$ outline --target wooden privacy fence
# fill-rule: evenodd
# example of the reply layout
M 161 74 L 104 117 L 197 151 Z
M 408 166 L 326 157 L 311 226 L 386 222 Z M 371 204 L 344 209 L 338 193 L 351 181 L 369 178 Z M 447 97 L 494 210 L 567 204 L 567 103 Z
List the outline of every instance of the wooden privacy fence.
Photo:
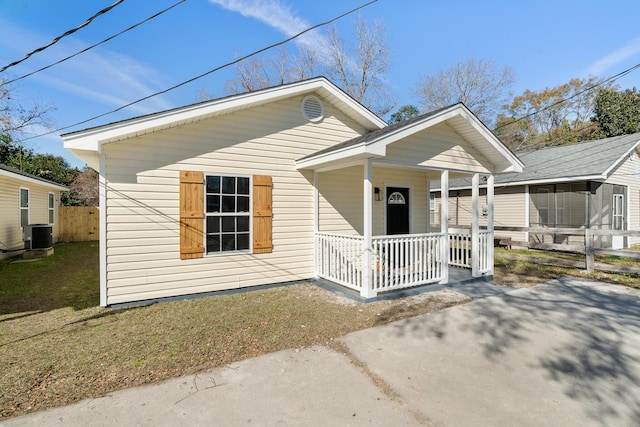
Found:
M 618 256 L 616 257 L 636 259 L 640 261 L 640 252 L 636 251 L 605 249 L 596 247 L 595 238 L 599 236 L 629 236 L 640 237 L 640 230 L 608 230 L 542 227 L 517 227 L 495 226 L 494 229 L 496 233 L 500 231 L 525 232 L 536 234 L 550 234 L 584 236 L 584 245 L 568 244 L 556 244 L 533 242 L 514 241 L 508 240 L 508 245 L 521 246 L 535 249 L 552 250 L 586 255 L 585 262 L 578 265 L 577 261 L 554 259 L 557 264 L 584 268 L 589 272 L 596 270 L 620 273 L 640 274 L 640 268 L 618 266 L 595 262 L 595 254 Z M 529 257 L 516 256 L 519 258 L 534 261 Z M 495 238 L 503 243 L 503 240 Z
M 60 240 L 64 242 L 99 241 L 99 208 L 86 206 L 62 206 L 59 212 L 59 226 Z

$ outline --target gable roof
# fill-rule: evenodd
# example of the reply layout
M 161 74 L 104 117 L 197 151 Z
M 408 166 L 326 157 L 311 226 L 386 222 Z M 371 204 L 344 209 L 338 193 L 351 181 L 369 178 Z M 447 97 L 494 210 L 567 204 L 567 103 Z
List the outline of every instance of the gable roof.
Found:
M 400 123 L 390 125 L 344 142 L 340 143 L 303 157 L 297 160 L 298 169 L 317 167 L 338 161 L 384 156 L 386 146 L 394 142 L 420 132 L 437 124 L 445 122 L 455 129 L 459 135 L 474 146 L 488 159 L 494 164 L 498 173 L 503 172 L 521 171 L 523 166 L 519 159 L 463 104 L 459 103 L 430 112 Z
M 314 92 L 324 96 L 328 102 L 335 104 L 349 116 L 368 130 L 375 130 L 387 125 L 384 121 L 324 77 L 318 77 L 310 79 L 202 102 L 107 124 L 61 135 L 64 142 L 64 147 L 91 166 L 98 170 L 99 154 L 102 144 L 123 140 L 135 136 L 151 133 L 218 116 L 291 97 Z
M 631 134 L 584 142 L 567 145 L 543 148 L 535 151 L 521 153 L 517 155 L 525 165 L 522 173 L 501 175 L 496 177 L 495 184 L 503 186 L 533 184 L 538 184 L 588 180 L 601 181 L 608 179 L 621 163 L 637 149 L 640 144 L 640 133 Z M 471 186 L 471 180 L 465 179 L 450 180 L 450 188 L 466 188 Z
M 48 188 L 57 190 L 62 191 L 69 191 L 68 188 L 52 181 L 27 173 L 0 163 L 0 176 L 5 176 L 25 182 L 44 186 Z

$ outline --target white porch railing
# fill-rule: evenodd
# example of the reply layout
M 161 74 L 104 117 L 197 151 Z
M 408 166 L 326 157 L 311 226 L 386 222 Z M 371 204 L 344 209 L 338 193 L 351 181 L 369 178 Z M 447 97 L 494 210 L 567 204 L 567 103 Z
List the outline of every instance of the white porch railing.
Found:
M 441 282 L 444 278 L 447 266 L 443 263 L 443 246 L 449 248 L 449 265 L 464 268 L 471 268 L 472 247 L 471 242 L 471 229 L 450 228 L 448 237 L 441 233 L 382 236 L 372 236 L 371 269 L 371 288 L 375 293 L 401 289 L 431 283 Z M 364 240 L 362 236 L 318 232 L 316 236 L 316 246 L 315 263 L 317 276 L 361 292 L 363 284 L 363 266 Z M 493 244 L 492 233 L 485 230 L 479 231 L 478 268 L 480 274 L 492 272 L 491 248 Z
M 328 233 L 316 233 L 316 246 L 317 250 L 315 255 L 316 271 L 318 276 L 350 288 L 360 291 L 362 284 L 362 261 L 363 245 L 364 237 L 355 235 L 347 235 Z
M 466 268 L 471 268 L 472 256 L 471 230 L 467 228 L 449 228 L 449 240 L 450 254 L 449 265 L 452 266 Z M 478 263 L 479 273 L 484 274 L 492 271 L 491 249 L 493 244 L 492 232 L 485 230 L 480 230 L 479 233 Z
M 430 233 L 428 234 L 397 235 L 391 236 L 377 236 L 372 238 L 372 246 L 374 259 L 371 264 L 374 268 L 372 283 L 373 289 L 377 292 L 400 289 L 428 283 L 439 282 L 444 278 L 441 248 L 444 241 L 444 233 Z

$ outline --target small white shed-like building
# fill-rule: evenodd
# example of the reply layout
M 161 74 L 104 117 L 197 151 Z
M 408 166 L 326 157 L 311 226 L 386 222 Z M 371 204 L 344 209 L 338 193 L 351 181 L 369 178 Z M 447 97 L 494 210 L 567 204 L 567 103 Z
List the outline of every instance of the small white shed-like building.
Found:
M 448 280 L 448 265 L 456 263 L 456 251 L 463 239 L 470 248 L 464 252 L 474 276 L 493 274 L 492 229 L 480 230 L 478 219 L 465 236 L 449 233 L 446 209 L 442 212 L 442 227 L 436 232 L 429 232 L 429 181 L 436 179 L 447 185 L 449 178 L 471 176 L 477 200 L 480 174 L 487 175 L 490 189 L 494 174 L 522 171 L 522 164 L 462 103 L 390 126 L 327 80 L 321 77 L 205 102 L 63 135 L 65 147 L 100 172 L 101 254 L 101 302 L 102 306 L 315 278 L 323 278 L 358 291 L 365 299 L 384 292 Z
M 0 259 L 18 255 L 25 247 L 23 231 L 25 226 L 35 224 L 50 226 L 52 234 L 52 242 L 57 242 L 59 238 L 59 224 L 58 220 L 61 192 L 68 191 L 68 188 L 25 172 L 0 164 Z

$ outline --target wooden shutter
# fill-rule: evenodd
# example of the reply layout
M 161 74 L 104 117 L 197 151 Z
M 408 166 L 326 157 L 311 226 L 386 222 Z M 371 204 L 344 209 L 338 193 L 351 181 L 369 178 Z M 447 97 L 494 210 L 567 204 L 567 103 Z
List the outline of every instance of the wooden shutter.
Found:
M 253 254 L 272 253 L 272 179 L 270 176 L 253 175 L 253 182 L 252 194 L 253 202 Z
M 204 180 L 202 172 L 186 171 L 180 171 L 180 259 L 187 259 L 202 258 L 204 251 L 203 238 L 204 240 Z

